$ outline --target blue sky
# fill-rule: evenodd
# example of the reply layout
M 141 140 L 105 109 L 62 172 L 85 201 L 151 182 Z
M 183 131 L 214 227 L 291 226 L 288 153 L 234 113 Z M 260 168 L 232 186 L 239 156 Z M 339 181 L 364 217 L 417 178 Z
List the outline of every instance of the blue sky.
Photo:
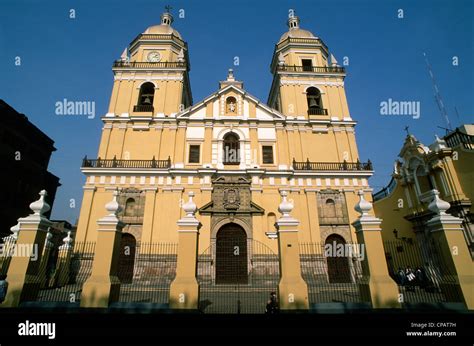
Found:
M 174 26 L 189 44 L 191 68 L 190 76 L 194 103 L 214 92 L 230 67 L 234 68 L 236 77 L 244 82 L 245 90 L 266 102 L 272 78 L 269 67 L 275 43 L 286 30 L 287 9 L 294 9 L 301 20 L 301 27 L 322 38 L 340 63 L 345 55 L 349 60 L 346 90 L 351 116 L 359 122 L 356 131 L 361 160 L 372 159 L 376 172 L 370 183 L 376 191 L 389 182 L 393 161 L 399 153 L 405 134 L 403 129 L 407 124 L 420 141 L 430 144 L 435 133 L 444 134 L 437 126 L 446 126 L 434 101 L 432 86 L 422 53 L 427 52 L 453 125 L 473 121 L 474 108 L 473 31 L 473 1 L 378 1 L 374 0 L 304 1 L 162 1 L 154 0 L 122 1 L 91 1 L 1 0 L 0 5 L 0 97 L 20 112 L 25 113 L 33 123 L 54 139 L 57 151 L 52 155 L 49 170 L 61 178 L 62 185 L 57 194 L 52 217 L 75 222 L 79 214 L 84 178 L 80 171 L 81 159 L 86 154 L 90 157 L 96 157 L 102 126 L 100 117 L 107 112 L 113 79 L 111 65 L 135 36 L 151 25 L 159 23 L 164 5 L 171 4 L 175 17 Z M 390 99 L 401 101 L 416 101 L 421 103 L 421 115 L 418 120 L 408 116 L 380 116 L 380 102 Z M 96 102 L 96 117 L 55 115 L 55 103 L 64 99 Z M 176 18 L 178 9 L 185 9 L 185 19 Z M 69 9 L 76 9 L 76 19 L 69 19 Z M 404 9 L 404 19 L 397 18 L 397 9 Z M 233 66 L 233 56 L 239 56 L 240 66 Z M 459 58 L 459 66 L 452 66 L 453 55 Z M 76 207 L 71 209 L 68 202 L 72 198 L 76 200 Z M 15 66 L 15 56 L 21 57 L 21 66 Z

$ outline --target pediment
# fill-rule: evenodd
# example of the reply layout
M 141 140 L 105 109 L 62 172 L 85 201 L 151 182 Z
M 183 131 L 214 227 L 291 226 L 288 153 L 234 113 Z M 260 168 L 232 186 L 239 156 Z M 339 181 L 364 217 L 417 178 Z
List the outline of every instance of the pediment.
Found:
M 235 85 L 228 85 L 205 98 L 201 101 L 177 114 L 176 117 L 179 119 L 221 119 L 226 117 L 230 118 L 249 119 L 253 118 L 264 121 L 285 120 L 284 116 L 241 88 Z

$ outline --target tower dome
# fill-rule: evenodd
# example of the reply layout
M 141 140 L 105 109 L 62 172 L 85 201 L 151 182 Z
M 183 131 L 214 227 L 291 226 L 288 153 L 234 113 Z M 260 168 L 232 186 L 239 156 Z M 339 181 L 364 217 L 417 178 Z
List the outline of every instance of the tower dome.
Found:
M 299 17 L 292 15 L 288 20 L 287 24 L 289 28 L 289 30 L 280 37 L 279 43 L 283 41 L 289 37 L 292 38 L 317 38 L 311 32 L 307 30 L 301 29 L 299 25 L 300 21 Z
M 170 35 L 172 34 L 176 36 L 180 39 L 182 39 L 181 34 L 170 25 L 173 23 L 173 17 L 169 11 L 167 9 L 167 12 L 164 12 L 161 16 L 161 24 L 148 27 L 144 32 L 143 34 L 155 34 Z

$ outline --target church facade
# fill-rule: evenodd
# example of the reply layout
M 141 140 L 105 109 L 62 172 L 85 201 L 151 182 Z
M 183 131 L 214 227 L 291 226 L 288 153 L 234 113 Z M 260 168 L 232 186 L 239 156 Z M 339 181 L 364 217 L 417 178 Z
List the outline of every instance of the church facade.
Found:
M 76 234 L 69 233 L 60 246 L 53 244 L 50 232 L 52 224 L 44 214 L 50 209 L 45 200 L 46 190 L 29 206 L 34 213 L 21 219 L 6 243 L 10 249 L 36 245 L 40 249 L 37 260 L 6 254 L 0 260 L 0 269 L 7 274 L 10 289 L 1 307 L 14 307 L 25 301 L 64 302 L 83 307 L 143 307 L 196 310 L 207 313 L 265 313 L 269 294 L 282 310 L 307 311 L 328 305 L 341 309 L 392 308 L 433 305 L 463 310 L 474 306 L 471 256 L 465 223 L 471 218 L 470 183 L 469 153 L 472 148 L 472 130 L 454 135 L 427 148 L 409 135 L 393 174 L 397 185 L 389 192 L 375 195 L 375 210 L 368 180 L 372 174 L 372 164 L 359 158 L 354 130 L 356 122 L 350 115 L 344 89 L 345 69 L 339 65 L 321 39 L 300 27 L 298 16 L 288 18 L 288 29 L 277 42 L 270 65 L 273 79 L 266 104 L 246 91 L 231 69 L 216 91 L 197 103 L 193 101 L 189 77 L 190 62 L 187 44 L 172 26 L 173 15 L 164 12 L 160 25 L 151 26 L 133 40 L 113 66 L 114 80 L 109 109 L 103 119 L 103 130 L 97 157 L 83 159 L 82 170 L 87 179 Z M 408 209 L 392 210 L 399 197 L 406 196 Z M 416 283 L 406 283 L 403 275 L 417 278 Z M 433 246 L 427 251 L 425 234 Z M 461 142 L 464 149 L 452 151 Z M 414 233 L 417 241 L 408 238 Z
M 329 239 L 342 243 L 357 242 L 352 224 L 358 218 L 353 206 L 359 201 L 358 191 L 363 191 L 367 200 L 372 197 L 368 179 L 372 174 L 372 165 L 359 157 L 355 136 L 356 121 L 350 115 L 344 88 L 345 69 L 339 65 L 322 40 L 300 27 L 298 16 L 288 18 L 288 29 L 277 42 L 271 62 L 272 82 L 267 103 L 261 101 L 247 92 L 230 69 L 216 91 L 201 101 L 193 102 L 189 76 L 189 57 L 187 44 L 172 26 L 173 16 L 164 12 L 160 25 L 151 26 L 136 37 L 113 67 L 114 83 L 108 112 L 102 119 L 104 124 L 97 158 L 85 158 L 82 167 L 86 182 L 76 237 L 76 241 L 95 241 L 97 234 L 97 220 L 104 215 L 104 205 L 111 200 L 113 191 L 119 190 L 118 201 L 122 208 L 119 217 L 126 225 L 122 232 L 137 243 L 177 242 L 176 222 L 185 214 L 181 207 L 189 191 L 194 192 L 200 223 L 199 251 L 204 251 L 220 237 L 257 240 L 277 252 L 275 221 L 279 215 L 280 191 L 285 189 L 295 206 L 293 214 L 300 222 L 299 241 L 324 243 Z

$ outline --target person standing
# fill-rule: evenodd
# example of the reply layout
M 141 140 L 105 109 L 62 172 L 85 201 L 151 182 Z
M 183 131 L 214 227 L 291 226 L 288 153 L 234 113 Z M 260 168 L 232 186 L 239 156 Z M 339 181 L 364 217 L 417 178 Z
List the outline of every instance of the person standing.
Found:
M 265 313 L 268 314 L 274 314 L 279 313 L 279 309 L 277 300 L 276 296 L 276 292 L 271 292 L 270 297 L 270 299 L 267 303 Z

